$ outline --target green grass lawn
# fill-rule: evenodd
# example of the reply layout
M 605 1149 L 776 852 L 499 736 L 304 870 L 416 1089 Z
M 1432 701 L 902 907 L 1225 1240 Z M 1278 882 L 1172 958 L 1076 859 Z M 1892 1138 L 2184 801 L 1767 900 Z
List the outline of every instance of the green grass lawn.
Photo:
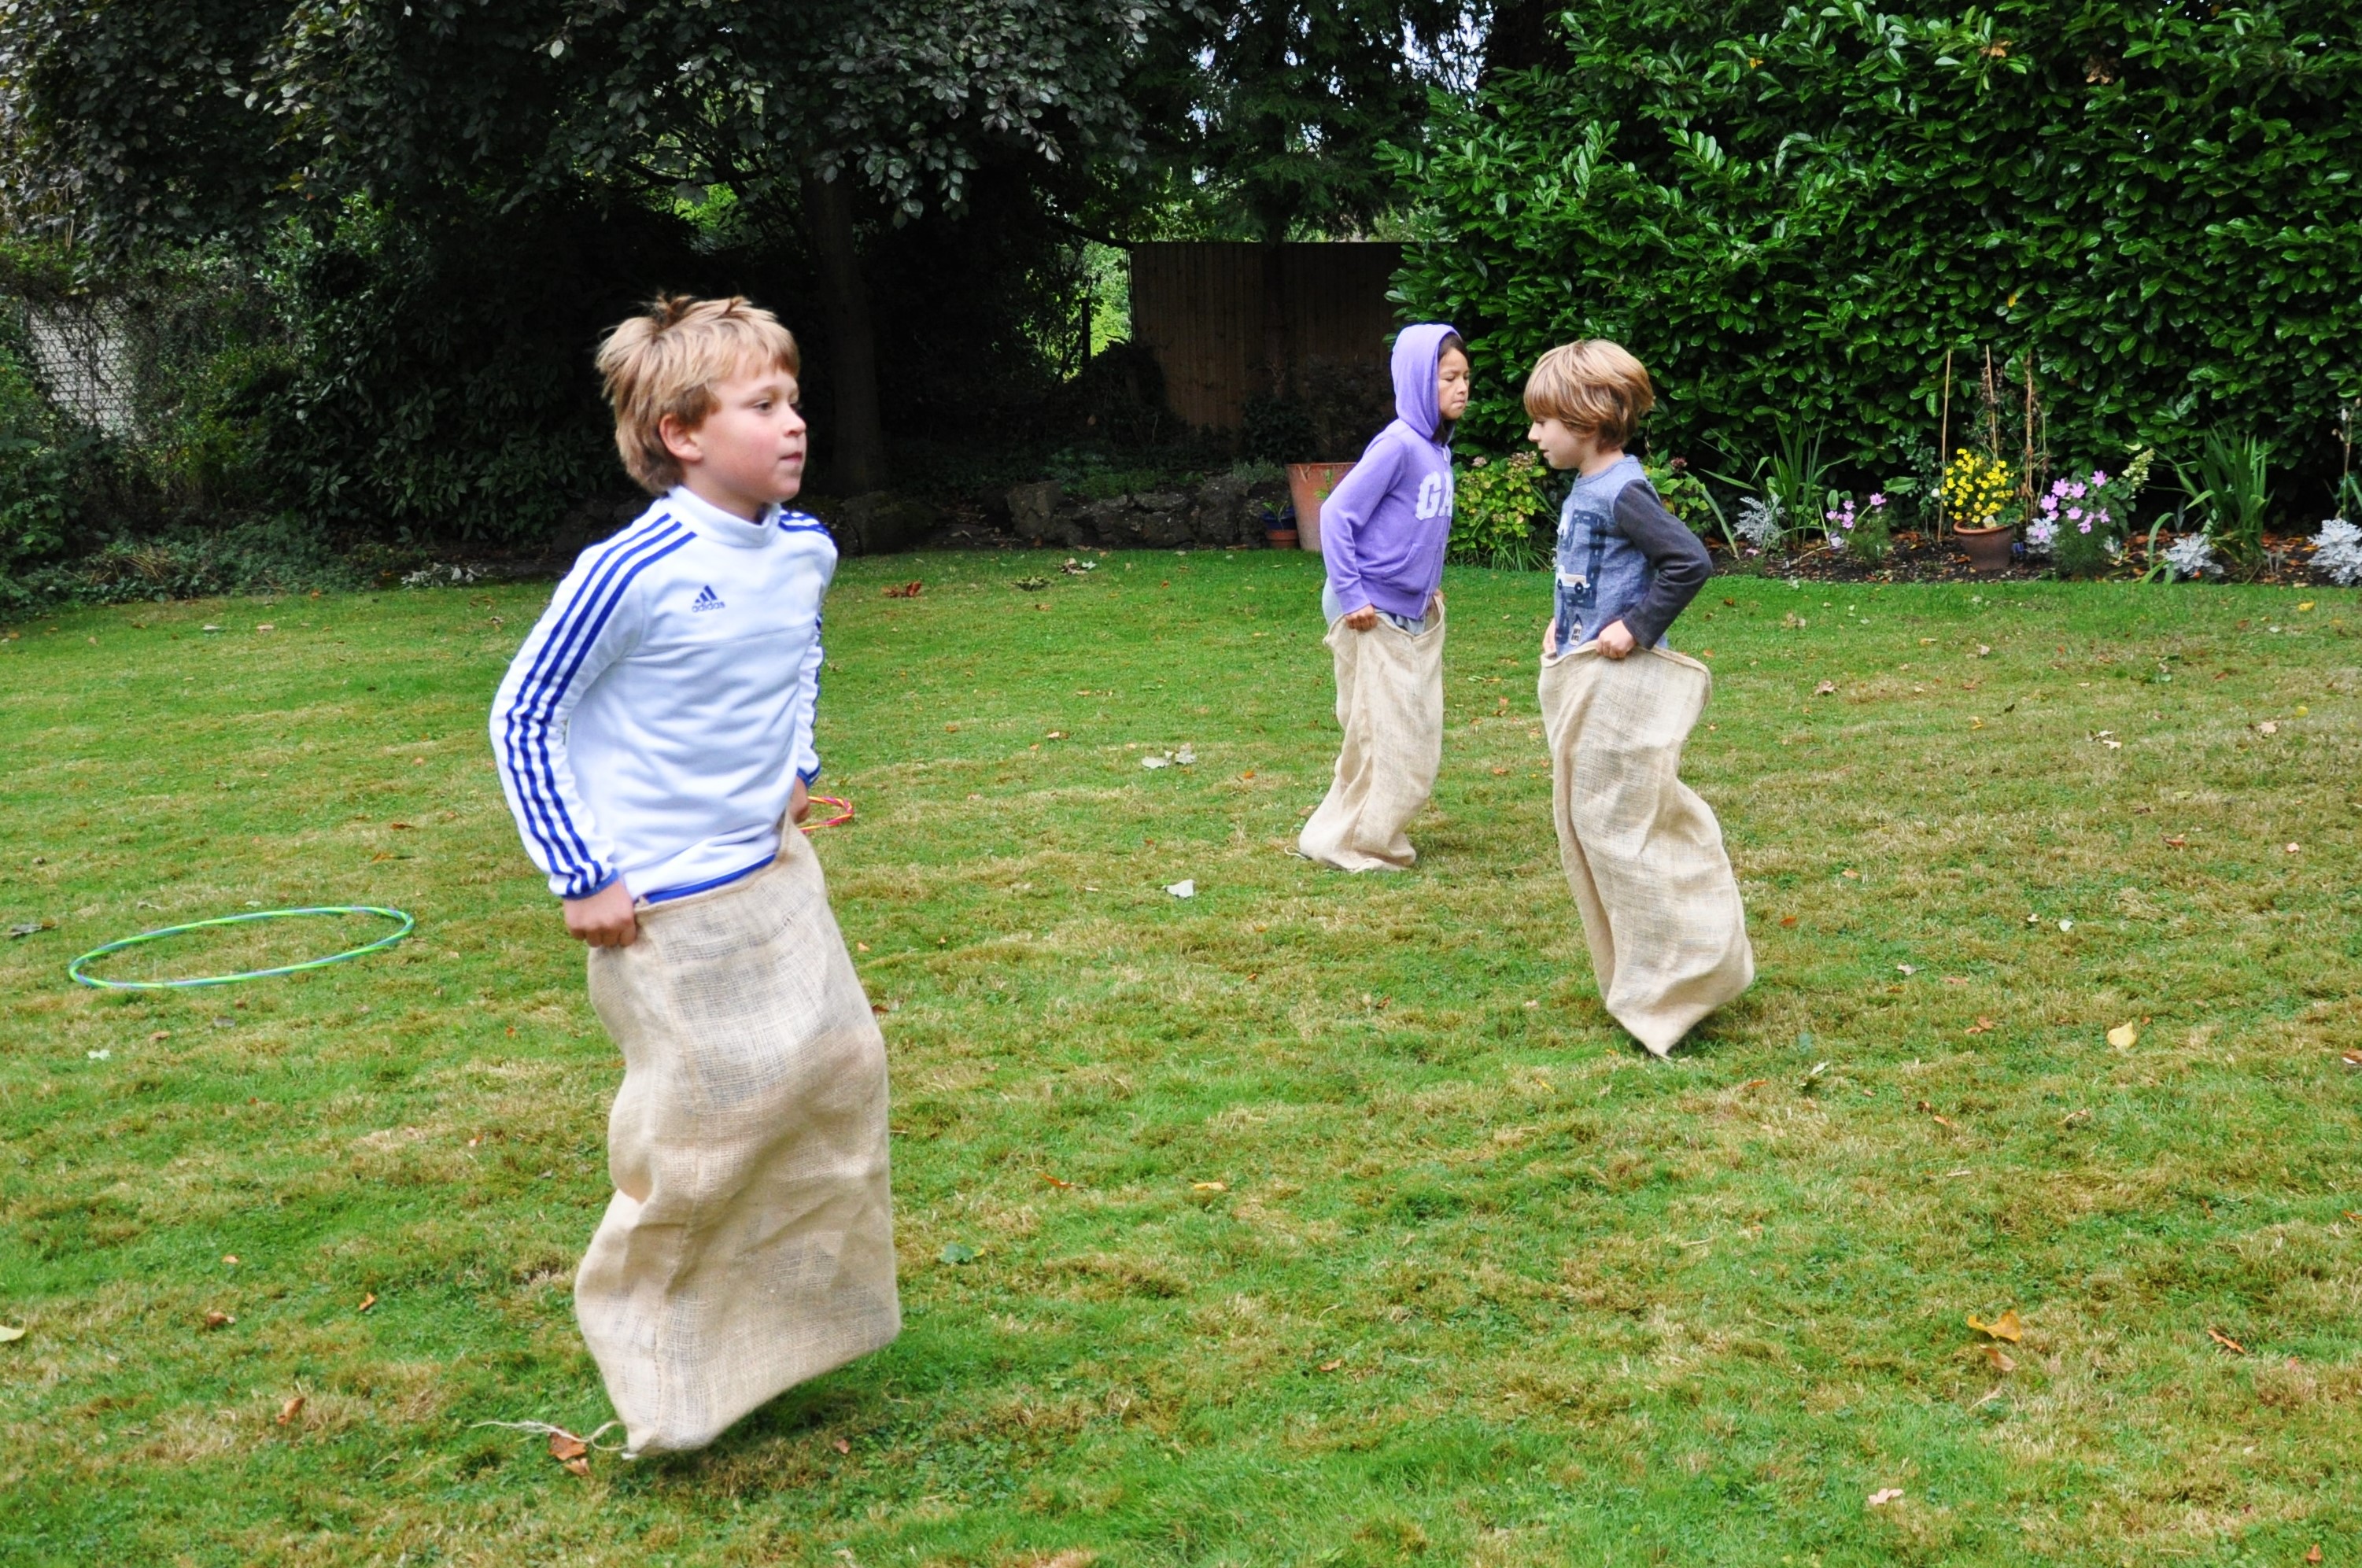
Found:
M 778 1399 L 704 1454 L 567 1474 L 513 1419 L 591 1429 L 609 1410 L 570 1317 L 570 1273 L 606 1199 L 603 1118 L 621 1069 L 501 800 L 483 731 L 488 698 L 547 585 L 80 612 L 18 624 L 0 646 L 0 924 L 56 926 L 0 944 L 0 1323 L 28 1331 L 0 1349 L 0 1562 L 951 1564 L 2203 1562 L 2362 1562 L 2361 1076 L 2340 1055 L 2362 1045 L 2362 598 L 2350 591 L 2031 585 L 1869 589 L 1717 580 L 1675 633 L 1719 678 L 1686 775 L 1720 813 L 1748 903 L 1760 977 L 1667 1062 L 1650 1061 L 1604 1016 L 1556 858 L 1533 690 L 1543 578 L 1454 573 L 1445 767 L 1415 873 L 1351 880 L 1282 853 L 1324 786 L 1336 736 L 1308 557 L 1120 554 L 1073 578 L 1044 556 L 937 556 L 848 564 L 829 610 L 822 783 L 861 814 L 816 839 L 890 1046 L 905 1334 L 891 1349 Z M 392 903 L 420 922 L 392 953 L 296 977 L 202 992 L 105 996 L 66 983 L 69 958 L 116 935 L 257 905 Z M 118 976 L 272 961 L 373 928 L 253 927 L 117 959 Z M 2015 1309 L 2023 1340 L 1990 1345 L 1963 1320 Z M 1141 768 L 1188 742 L 1195 766 Z

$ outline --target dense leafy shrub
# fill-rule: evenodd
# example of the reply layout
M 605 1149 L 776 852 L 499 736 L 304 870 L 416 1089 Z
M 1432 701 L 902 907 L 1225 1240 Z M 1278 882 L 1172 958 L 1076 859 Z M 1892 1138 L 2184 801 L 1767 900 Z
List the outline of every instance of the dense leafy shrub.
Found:
M 471 223 L 409 222 L 356 202 L 323 232 L 292 231 L 270 262 L 293 346 L 290 357 L 244 394 L 260 409 L 260 438 L 252 451 L 257 498 L 268 510 L 302 515 L 318 527 L 391 538 L 428 536 L 503 543 L 538 542 L 586 495 L 625 489 L 590 359 L 599 334 L 661 287 L 697 289 L 710 272 L 678 227 L 639 209 L 558 205 L 531 211 L 479 213 Z
M 1552 520 L 1549 471 L 1529 450 L 1497 458 L 1476 454 L 1456 467 L 1449 558 L 1457 563 L 1528 569 L 1546 565 L 1549 554 L 1543 531 Z
M 1664 393 L 1658 444 L 1745 460 L 1772 447 L 1781 426 L 1824 429 L 1838 466 L 1875 483 L 1906 445 L 1935 436 L 1947 350 L 1956 352 L 1951 414 L 1958 443 L 1970 362 L 1991 346 L 2014 385 L 2030 351 L 2061 462 L 2120 455 L 2136 440 L 2193 457 L 2192 425 L 2258 432 L 2316 488 L 2331 474 L 2325 420 L 2362 379 L 2362 57 L 2356 8 L 2323 0 L 2238 6 L 2009 0 L 1992 7 L 1889 14 L 1858 3 L 1797 9 L 1754 0 L 1700 7 L 1660 0 L 1583 0 L 1567 12 L 1562 61 L 1496 83 L 1471 105 L 1440 100 L 1426 146 L 1404 159 L 1423 210 L 1398 287 L 1408 312 L 1461 323 L 1478 359 L 1472 433 L 1491 441 L 1514 434 L 1522 371 L 1550 344 L 1587 334 L 1621 340 L 1650 366 Z
M 17 355 L 0 348 L 0 586 L 33 564 L 59 555 L 66 548 L 78 508 L 74 439 L 65 424 L 46 403 Z

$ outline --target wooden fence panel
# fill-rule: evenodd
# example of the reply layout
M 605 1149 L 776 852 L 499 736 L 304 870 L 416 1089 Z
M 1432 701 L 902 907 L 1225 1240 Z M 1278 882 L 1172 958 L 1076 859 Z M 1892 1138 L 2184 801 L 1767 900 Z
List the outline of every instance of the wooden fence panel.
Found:
M 1377 242 L 1295 243 L 1281 245 L 1277 297 L 1265 288 L 1265 248 L 1251 243 L 1181 242 L 1140 245 L 1131 248 L 1131 301 L 1133 340 L 1154 353 L 1165 377 L 1168 399 L 1176 414 L 1194 426 L 1235 430 L 1248 395 L 1269 383 L 1264 370 L 1267 308 L 1279 310 L 1279 335 L 1291 369 L 1316 359 L 1344 362 L 1365 357 L 1383 367 L 1396 326 L 1395 309 L 1385 293 L 1400 260 L 1400 245 Z

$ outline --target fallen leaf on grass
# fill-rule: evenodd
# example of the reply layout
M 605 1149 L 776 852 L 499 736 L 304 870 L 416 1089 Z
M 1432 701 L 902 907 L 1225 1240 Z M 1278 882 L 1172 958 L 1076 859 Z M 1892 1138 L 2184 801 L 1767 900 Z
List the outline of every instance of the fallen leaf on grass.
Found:
M 1990 1339 L 2015 1343 L 2022 1342 L 2022 1324 L 2015 1308 L 2004 1311 L 1990 1322 L 1981 1320 L 1972 1313 L 1966 1315 L 1965 1320 L 1970 1329 L 1987 1335 Z
M 2276 722 L 2268 720 L 2260 723 L 2256 727 L 2259 734 L 2268 737 L 2276 734 L 2278 726 Z
M 0 1343 L 15 1342 L 27 1337 L 28 1330 L 21 1326 L 0 1325 Z
M 2309 1550 L 2302 1561 L 2310 1564 L 2317 1564 L 2324 1562 L 2321 1546 L 2316 1542 Z M 2301 608 L 2310 609 L 2310 605 L 2301 606 Z
M 206 1330 L 215 1330 L 232 1325 L 237 1321 L 234 1315 L 216 1310 L 209 1310 L 204 1315 L 203 1325 Z
M 160 1030 L 151 1032 L 148 1037 L 149 1043 L 158 1043 L 169 1038 L 171 1032 Z
M 356 1310 L 364 1313 L 368 1312 L 377 1304 L 378 1298 L 373 1293 L 366 1293 Z
M 1320 1364 L 1317 1370 L 1321 1373 L 1330 1373 L 1337 1370 L 1343 1364 L 1342 1358 L 1338 1358 Z
M 1873 1508 L 1887 1507 L 1903 1499 L 1905 1494 L 1902 1488 L 1882 1488 L 1871 1495 L 1867 1500 L 1867 1507 Z
M 1908 964 L 1899 964 L 1895 966 L 1898 972 L 1906 977 L 1914 976 L 1916 972 L 1915 966 Z
M 2293 842 L 2284 845 L 2284 852 L 2291 855 L 2300 853 L 2301 847 L 2299 844 Z
M 955 1265 L 963 1265 L 976 1260 L 979 1254 L 976 1249 L 963 1242 L 952 1242 L 944 1244 L 938 1255 L 941 1262 Z
M 2162 842 L 2168 846 L 2177 849 L 2187 848 L 2187 837 L 2182 835 L 2165 835 Z
M 2219 1330 L 2210 1326 L 2206 1331 L 2214 1342 L 2235 1353 L 2244 1355 L 2247 1353 L 2246 1347 Z
M 1070 1190 L 1076 1186 L 1073 1182 L 1060 1177 L 1046 1171 L 1039 1173 L 1045 1183 L 1054 1188 L 1059 1190 Z
M 306 1404 L 306 1397 L 300 1393 L 291 1397 L 283 1402 L 276 1419 L 276 1425 L 288 1426 L 301 1414 Z
M 923 592 L 923 582 L 915 580 L 900 585 L 889 586 L 883 590 L 883 597 L 898 599 L 910 599 L 919 597 Z
M 850 1444 L 848 1440 L 841 1436 L 833 1440 L 832 1445 L 840 1455 L 850 1455 Z
M 1176 899 L 1193 899 L 1196 892 L 1194 879 L 1186 878 L 1178 882 L 1166 886 L 1164 890 Z
M 224 1265 L 236 1266 L 241 1262 L 237 1254 L 225 1254 L 222 1259 Z
M 2063 1129 L 2087 1122 L 2091 1120 L 2092 1114 L 2089 1109 L 2078 1109 L 2061 1119 L 2060 1125 Z
M 1221 1193 L 1227 1191 L 1227 1183 L 1217 1180 L 1194 1182 L 1191 1190 L 1210 1193 Z
M 1837 689 L 1834 681 L 1823 680 L 1814 689 L 1814 696 L 1834 694 Z
M 584 1456 L 578 1456 L 561 1461 L 561 1467 L 578 1477 L 588 1478 L 591 1473 L 588 1459 Z
M 1958 1131 L 1957 1123 L 1935 1111 L 1931 1104 L 1925 1100 L 1920 1100 L 1917 1107 L 1921 1111 L 1930 1116 L 1933 1121 L 1948 1129 Z
M 1782 918 L 1778 923 L 1783 928 L 1794 928 L 1798 922 L 1798 917 L 1794 915 L 1789 915 Z
M 2342 1060 L 2348 1067 L 2362 1067 L 2362 1051 L 2348 1050 L 2343 1053 Z
M 1993 1368 L 2004 1374 L 2015 1370 L 2017 1364 L 1997 1342 L 1984 1346 L 1986 1359 Z
M 1512 769 L 1502 766 L 1491 768 L 1491 773 L 1495 776 L 1507 776 Z
M 1948 986 L 1964 987 L 1971 983 L 1968 977 L 1957 976 L 1947 976 L 1942 977 L 1943 983 Z

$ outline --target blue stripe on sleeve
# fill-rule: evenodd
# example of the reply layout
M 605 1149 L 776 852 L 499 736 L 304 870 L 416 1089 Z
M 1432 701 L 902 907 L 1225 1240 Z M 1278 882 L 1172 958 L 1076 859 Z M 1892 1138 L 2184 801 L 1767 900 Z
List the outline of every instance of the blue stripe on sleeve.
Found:
M 543 849 L 554 873 L 578 877 L 581 868 L 557 831 L 557 823 L 563 818 L 563 806 L 553 779 L 546 781 L 532 773 L 524 732 L 543 697 L 543 686 L 552 662 L 589 609 L 605 589 L 613 572 L 634 551 L 647 544 L 650 530 L 636 530 L 613 540 L 594 561 L 573 602 L 562 609 L 517 692 L 503 738 L 511 773 L 516 778 L 529 831 Z M 655 526 L 660 530 L 670 519 L 661 518 Z
M 550 667 L 574 650 L 588 621 L 602 627 L 622 592 L 645 564 L 669 550 L 648 553 L 654 546 L 680 534 L 672 548 L 690 536 L 667 515 L 644 530 L 618 540 L 596 563 L 573 603 L 566 607 L 520 686 L 503 736 L 512 773 L 517 779 L 529 829 L 548 856 L 553 872 L 579 880 L 589 867 L 590 853 L 567 816 L 547 757 L 546 717 L 581 659 L 579 650 L 566 674 L 552 679 Z M 532 767 L 534 742 L 539 741 L 540 772 Z
M 593 620 L 584 628 L 567 668 L 559 673 L 550 690 L 547 704 L 553 712 L 557 694 L 569 685 L 629 585 L 646 567 L 686 546 L 695 536 L 686 531 L 632 563 L 620 573 L 618 580 Z M 554 769 L 549 757 L 546 714 L 533 734 L 532 742 L 543 770 L 554 782 Z M 578 846 L 582 861 L 590 860 L 590 851 L 561 810 L 560 816 Z
M 593 857 L 557 797 L 554 768 L 549 751 L 549 720 L 559 696 L 569 686 L 631 582 L 650 564 L 684 547 L 695 535 L 679 529 L 674 536 L 652 532 L 647 545 L 665 539 L 660 547 L 646 548 L 637 558 L 617 567 L 608 591 L 602 596 L 593 617 L 577 620 L 567 665 L 544 687 L 539 713 L 526 738 L 557 808 L 558 819 L 575 845 L 576 880 L 580 881 L 593 867 Z

